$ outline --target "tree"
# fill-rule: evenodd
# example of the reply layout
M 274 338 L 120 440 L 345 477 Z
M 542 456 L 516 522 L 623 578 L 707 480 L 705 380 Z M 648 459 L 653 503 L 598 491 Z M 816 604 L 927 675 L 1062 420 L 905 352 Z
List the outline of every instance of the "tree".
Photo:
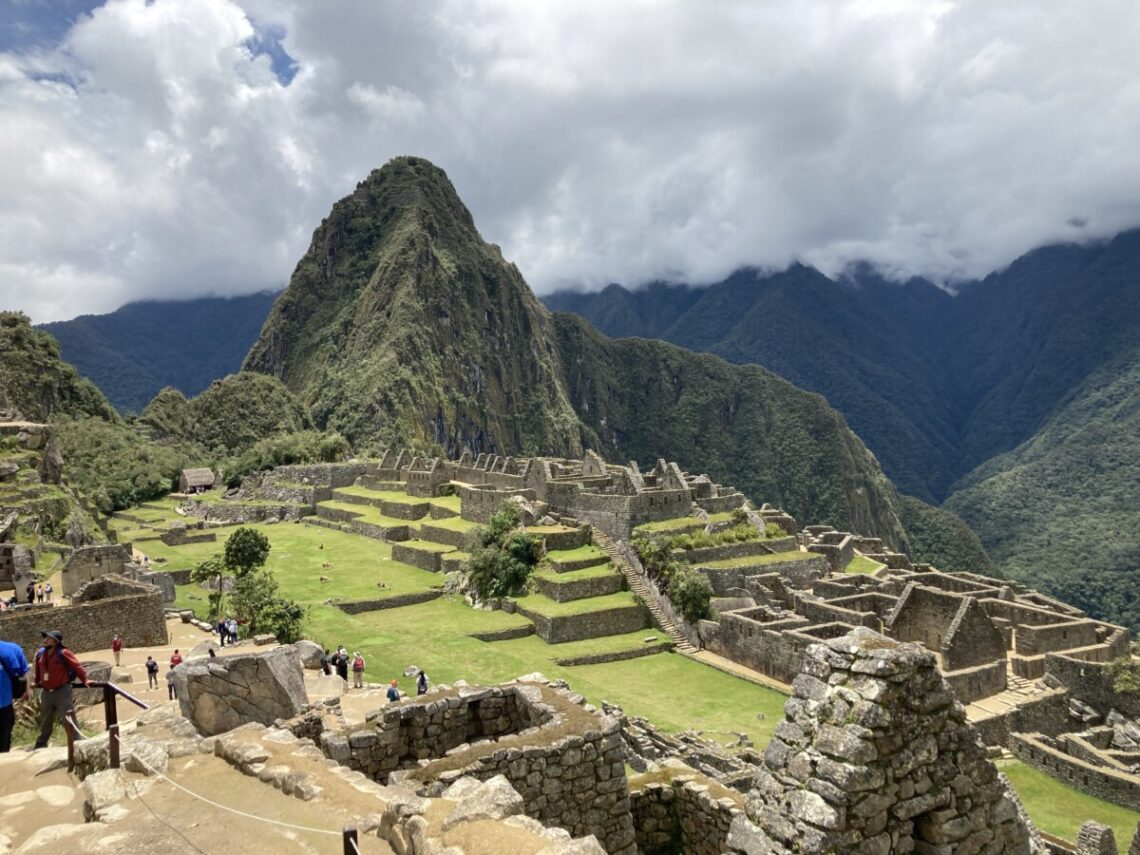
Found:
M 518 594 L 524 591 L 531 573 L 543 555 L 543 543 L 540 537 L 527 534 L 517 528 L 520 518 L 517 506 L 509 502 L 504 502 L 490 520 L 488 526 L 478 529 L 476 536 L 478 544 L 469 561 L 468 578 L 478 598 L 482 600 Z
M 204 584 L 211 588 L 209 596 L 209 610 L 208 617 L 211 622 L 219 620 L 222 616 L 222 606 L 224 598 L 224 588 L 223 584 L 226 567 L 221 556 L 216 554 L 200 563 L 191 570 L 191 581 L 198 584 Z
M 290 643 L 300 638 L 302 623 L 307 611 L 295 602 L 278 595 L 278 584 L 269 571 L 260 570 L 237 577 L 230 602 L 246 634 L 250 636 L 260 633 L 272 633 L 280 642 Z
M 694 568 L 684 567 L 674 573 L 670 581 L 668 595 L 673 604 L 681 613 L 685 620 L 691 623 L 710 617 L 710 600 L 713 594 L 713 589 L 707 577 Z
M 227 539 L 224 549 L 224 562 L 226 569 L 233 571 L 238 578 L 246 576 L 264 565 L 270 551 L 270 542 L 264 534 L 252 528 L 240 527 Z

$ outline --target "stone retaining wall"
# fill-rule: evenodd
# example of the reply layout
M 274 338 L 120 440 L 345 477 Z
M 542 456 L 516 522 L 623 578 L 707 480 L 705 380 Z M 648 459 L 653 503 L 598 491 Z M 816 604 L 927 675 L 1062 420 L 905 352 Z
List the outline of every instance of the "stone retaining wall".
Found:
M 70 606 L 55 606 L 48 609 L 8 610 L 0 613 L 0 636 L 21 646 L 30 658 L 41 645 L 41 632 L 48 627 L 62 631 L 66 645 L 77 652 L 105 649 L 114 633 L 120 634 L 126 647 L 152 647 L 165 645 L 168 639 L 160 591 L 151 585 L 149 591 L 99 600 Z
M 541 576 L 534 577 L 538 592 L 558 602 L 562 602 L 607 595 L 621 591 L 625 581 L 618 572 L 607 575 L 572 581 L 560 582 Z
M 347 524 L 350 531 L 356 534 L 373 539 L 394 542 L 406 541 L 412 538 L 412 532 L 410 527 L 406 525 L 388 526 L 382 526 L 372 523 L 365 522 L 358 519 L 353 519 Z
M 760 555 L 772 554 L 778 550 L 772 548 L 772 544 L 781 543 L 786 540 L 790 543 L 789 551 L 795 548 L 794 541 L 790 538 L 783 539 L 776 541 L 768 541 L 762 538 L 758 538 L 753 540 L 715 546 L 690 549 L 677 551 L 676 556 L 690 564 Z
M 391 549 L 392 560 L 431 572 L 439 573 L 442 569 L 442 556 L 446 554 L 427 550 L 421 550 L 407 546 L 402 543 L 393 543 Z
M 1083 792 L 1136 811 L 1140 811 L 1140 785 L 1136 776 L 1092 765 L 1049 745 L 1037 734 L 1015 733 L 1010 736 L 1008 747 L 1011 752 L 1023 762 Z
M 533 624 L 526 624 L 526 625 L 503 630 L 474 633 L 469 636 L 481 641 L 488 642 L 503 641 L 526 637 L 535 634 L 535 628 Z
M 943 673 L 943 677 L 950 686 L 956 700 L 963 704 L 968 704 L 978 699 L 988 697 L 1006 691 L 1008 678 L 1006 662 L 1002 660 L 994 663 Z
M 548 617 L 516 604 L 517 611 L 535 623 L 536 633 L 548 643 L 554 644 L 633 632 L 648 627 L 649 612 L 642 606 L 619 607 L 578 615 Z
M 372 600 L 360 600 L 336 602 L 331 603 L 334 607 L 348 614 L 357 614 L 394 608 L 417 604 L 433 600 L 443 595 L 441 590 L 430 590 Z
M 1113 709 L 1130 718 L 1140 718 L 1140 695 L 1116 692 L 1113 687 L 1113 680 L 1105 664 L 1085 661 L 1064 655 L 1051 653 L 1045 656 L 1045 673 L 1067 688 L 1072 696 L 1095 708 L 1103 716 Z
M 585 665 L 602 664 L 633 659 L 655 654 L 669 652 L 675 647 L 672 641 L 651 644 L 646 644 L 642 647 L 574 657 L 557 658 L 553 660 L 557 665 L 569 667 Z
M 678 776 L 670 781 L 650 783 L 640 789 L 631 791 L 630 798 L 637 838 L 638 851 L 643 855 L 671 855 L 680 851 L 690 855 L 718 855 L 728 851 L 727 840 L 732 820 L 744 812 L 731 797 L 716 799 L 710 794 L 708 785 L 700 783 L 691 776 Z
M 434 526 L 426 522 L 421 524 L 420 531 L 423 539 L 454 546 L 458 549 L 465 549 L 471 540 L 473 532 L 466 532 L 440 526 Z

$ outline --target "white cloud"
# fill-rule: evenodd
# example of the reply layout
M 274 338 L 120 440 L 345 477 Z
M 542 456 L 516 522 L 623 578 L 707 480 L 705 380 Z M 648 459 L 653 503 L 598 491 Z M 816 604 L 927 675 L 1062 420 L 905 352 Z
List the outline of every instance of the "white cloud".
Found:
M 315 3 L 293 0 L 110 0 L 69 28 L 62 40 L 0 54 L 0 306 L 26 309 L 39 321 L 113 309 L 127 299 L 245 292 L 283 285 L 321 217 L 369 171 L 397 153 L 426 156 L 447 169 L 487 239 L 500 243 L 537 290 L 665 278 L 711 282 L 743 264 L 780 267 L 797 258 L 833 271 L 854 258 L 870 259 L 897 273 L 947 278 L 981 275 L 1045 241 L 1106 235 L 1140 223 L 1140 166 L 1133 153 L 1140 134 L 1140 7 L 1129 0 L 1074 4 L 1062 0 L 837 2 L 666 2 L 539 4 L 519 0 Z M 285 52 L 297 65 L 279 79 Z

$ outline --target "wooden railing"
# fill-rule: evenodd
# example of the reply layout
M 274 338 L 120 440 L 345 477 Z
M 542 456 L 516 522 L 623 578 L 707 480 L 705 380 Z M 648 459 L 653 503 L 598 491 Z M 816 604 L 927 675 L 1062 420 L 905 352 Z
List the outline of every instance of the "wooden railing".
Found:
M 102 689 L 106 728 L 109 740 L 109 768 L 120 768 L 120 740 L 116 696 L 121 696 L 142 709 L 149 709 L 149 705 L 125 691 L 114 683 L 97 681 L 91 681 L 85 685 L 81 684 L 72 684 L 72 689 Z M 74 708 L 68 710 L 65 716 L 65 730 L 67 738 L 68 760 L 68 773 L 74 771 L 74 740 L 80 735 L 75 717 Z

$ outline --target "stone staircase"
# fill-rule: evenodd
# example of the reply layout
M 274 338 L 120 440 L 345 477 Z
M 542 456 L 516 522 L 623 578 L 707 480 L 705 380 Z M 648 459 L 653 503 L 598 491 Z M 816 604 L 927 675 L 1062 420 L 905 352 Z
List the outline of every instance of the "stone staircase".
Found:
M 630 590 L 640 598 L 651 615 L 654 625 L 664 632 L 674 641 L 676 652 L 688 655 L 695 654 L 697 650 L 686 636 L 658 606 L 654 594 L 648 590 L 648 582 L 628 561 L 616 542 L 608 534 L 594 527 L 593 536 L 594 543 L 605 551 L 614 565 L 620 570 L 626 580 Z

